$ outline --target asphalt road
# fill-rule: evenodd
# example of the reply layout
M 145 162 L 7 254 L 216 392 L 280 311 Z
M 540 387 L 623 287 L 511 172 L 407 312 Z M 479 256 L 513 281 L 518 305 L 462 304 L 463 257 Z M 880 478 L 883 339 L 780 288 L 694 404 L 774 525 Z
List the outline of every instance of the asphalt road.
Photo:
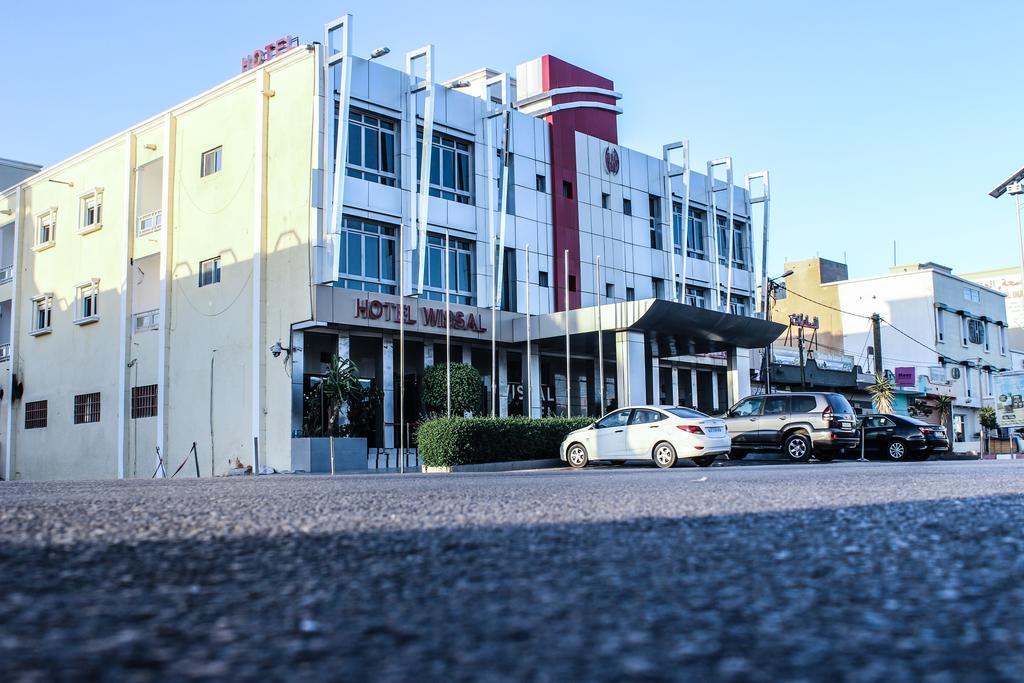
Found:
M 668 471 L 637 467 L 494 474 L 311 477 L 295 476 L 159 482 L 0 484 L 0 680 L 305 679 L 366 680 L 743 680 L 957 681 L 1021 680 L 1024 663 L 1024 462 L 987 462 L 681 467 Z

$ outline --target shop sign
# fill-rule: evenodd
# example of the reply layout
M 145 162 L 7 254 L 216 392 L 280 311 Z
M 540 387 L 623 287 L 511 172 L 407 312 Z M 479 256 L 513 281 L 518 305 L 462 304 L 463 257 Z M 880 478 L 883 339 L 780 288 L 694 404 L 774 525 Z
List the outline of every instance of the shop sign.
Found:
M 998 426 L 1005 428 L 1020 427 L 1024 426 L 1024 373 L 1017 372 L 1009 373 L 994 374 L 996 401 L 996 417 Z
M 897 367 L 895 370 L 895 384 L 899 387 L 911 387 L 915 386 L 917 382 L 916 377 L 916 367 Z
M 779 348 L 772 347 L 771 352 L 771 358 L 773 363 L 782 365 L 795 366 L 800 366 L 800 357 L 799 350 L 785 347 Z
M 398 323 L 401 317 L 403 324 L 446 329 L 445 308 L 423 307 L 418 308 L 419 318 L 414 317 L 412 307 L 407 304 L 401 306 L 401 311 L 398 303 L 367 298 L 355 300 L 355 318 L 370 320 L 381 320 Z M 468 314 L 462 311 L 452 311 L 450 315 L 450 329 L 482 333 L 487 331 L 481 315 L 473 313 Z
M 815 360 L 818 367 L 823 370 L 830 370 L 848 372 L 853 371 L 854 361 L 853 357 L 848 355 L 822 352 L 815 353 Z
M 266 45 L 261 49 L 256 49 L 250 54 L 243 56 L 241 63 L 241 72 L 245 72 L 261 65 L 286 52 L 299 46 L 299 40 L 298 36 L 292 36 L 288 35 Z

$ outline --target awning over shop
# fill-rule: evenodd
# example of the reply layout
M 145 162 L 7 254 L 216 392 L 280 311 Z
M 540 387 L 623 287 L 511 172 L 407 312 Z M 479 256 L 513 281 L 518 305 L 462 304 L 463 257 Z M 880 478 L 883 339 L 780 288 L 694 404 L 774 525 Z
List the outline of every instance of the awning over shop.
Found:
M 777 339 L 786 329 L 784 325 L 757 318 L 720 312 L 659 299 L 647 299 L 639 301 L 623 302 L 573 310 L 567 315 L 563 312 L 534 316 L 531 320 L 530 336 L 534 340 L 555 339 L 564 336 L 567 323 L 570 335 L 630 330 L 642 332 L 657 345 L 662 356 L 701 354 L 738 348 L 758 348 L 766 346 Z M 514 340 L 522 343 L 526 338 L 526 320 L 521 319 L 514 322 Z

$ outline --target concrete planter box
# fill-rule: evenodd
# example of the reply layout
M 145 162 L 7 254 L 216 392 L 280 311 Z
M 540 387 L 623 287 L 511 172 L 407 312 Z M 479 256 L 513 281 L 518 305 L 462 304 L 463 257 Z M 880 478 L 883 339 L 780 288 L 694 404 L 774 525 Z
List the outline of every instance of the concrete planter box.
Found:
M 291 467 L 293 472 L 331 473 L 330 452 L 330 439 L 326 437 L 292 438 Z M 367 470 L 367 439 L 352 437 L 334 437 L 335 471 L 346 471 Z
M 422 471 L 426 473 L 484 472 L 503 472 L 560 467 L 568 467 L 561 459 L 554 459 L 543 459 L 460 465 L 444 467 L 423 467 Z

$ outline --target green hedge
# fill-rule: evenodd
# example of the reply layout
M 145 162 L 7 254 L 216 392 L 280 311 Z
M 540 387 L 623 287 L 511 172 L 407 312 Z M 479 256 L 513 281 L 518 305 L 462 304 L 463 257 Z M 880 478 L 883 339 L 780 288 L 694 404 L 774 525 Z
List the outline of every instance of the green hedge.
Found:
M 418 432 L 418 448 L 420 460 L 425 466 L 442 467 L 458 465 L 534 459 L 558 458 L 561 441 L 572 431 L 590 425 L 594 420 L 590 418 L 550 418 L 532 419 L 524 417 L 490 418 L 468 418 L 455 417 L 430 419 L 421 425 Z

